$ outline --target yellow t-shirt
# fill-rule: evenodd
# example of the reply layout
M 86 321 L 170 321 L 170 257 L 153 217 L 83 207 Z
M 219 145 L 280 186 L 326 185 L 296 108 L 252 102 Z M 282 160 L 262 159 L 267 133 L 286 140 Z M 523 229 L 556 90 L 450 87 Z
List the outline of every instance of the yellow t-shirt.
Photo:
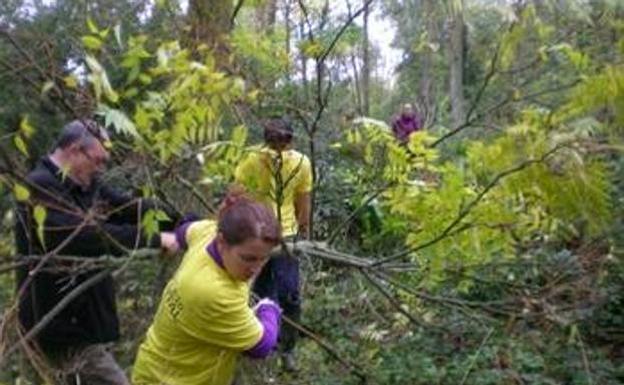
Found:
M 240 353 L 253 347 L 260 341 L 263 331 L 262 326 L 248 305 L 249 283 L 235 280 L 215 262 L 206 249 L 216 232 L 216 222 L 207 220 L 193 223 L 188 229 L 186 235 L 188 249 L 177 271 L 164 290 L 159 307 L 145 340 L 140 347 L 133 370 L 132 381 L 134 385 L 160 384 L 175 385 L 229 385 L 232 381 L 237 358 Z
M 235 172 L 235 181 L 245 187 L 253 196 L 257 200 L 273 207 L 274 211 L 278 216 L 277 204 L 278 200 L 277 194 L 280 190 L 275 187 L 283 185 L 280 212 L 283 235 L 287 236 L 296 234 L 298 230 L 294 202 L 298 194 L 311 192 L 312 186 L 312 173 L 309 158 L 305 155 L 295 150 L 281 151 L 282 159 L 280 169 L 278 153 L 272 149 L 265 148 L 253 148 L 238 166 Z M 279 174 L 273 170 L 281 170 Z

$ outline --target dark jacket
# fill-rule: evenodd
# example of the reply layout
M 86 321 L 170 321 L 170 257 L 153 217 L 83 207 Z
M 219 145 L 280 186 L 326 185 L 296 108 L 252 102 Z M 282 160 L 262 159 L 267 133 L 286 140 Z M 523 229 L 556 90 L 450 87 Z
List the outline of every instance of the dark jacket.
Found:
M 395 136 L 400 142 L 405 142 L 409 140 L 409 136 L 414 132 L 421 130 L 423 126 L 422 118 L 417 113 L 413 113 L 408 115 L 402 114 L 398 116 L 393 119 L 392 129 Z
M 148 240 L 137 223 L 140 214 L 153 207 L 153 203 L 142 200 L 140 205 L 132 197 L 121 194 L 96 181 L 88 189 L 84 189 L 67 177 L 47 158 L 43 158 L 26 179 L 30 195 L 29 201 L 18 205 L 15 229 L 17 250 L 21 257 L 36 255 L 44 255 L 53 251 L 55 255 L 91 258 L 107 255 L 119 256 L 125 254 L 123 248 L 160 247 L 160 239 L 157 235 Z M 36 337 L 42 347 L 55 349 L 114 341 L 120 337 L 112 276 L 108 274 L 69 303 Z M 83 282 L 101 271 L 93 269 L 78 273 L 62 262 L 51 260 L 33 276 L 19 300 L 19 319 L 25 329 L 29 330 L 65 296 Z M 33 217 L 34 205 L 43 205 L 46 210 L 42 244 L 38 235 L 36 222 Z M 33 270 L 38 261 L 30 259 L 27 265 L 17 271 L 18 291 L 28 281 L 29 272 Z M 94 219 L 88 222 L 83 221 L 86 215 L 91 215 Z M 60 271 L 58 267 L 64 267 L 66 271 Z

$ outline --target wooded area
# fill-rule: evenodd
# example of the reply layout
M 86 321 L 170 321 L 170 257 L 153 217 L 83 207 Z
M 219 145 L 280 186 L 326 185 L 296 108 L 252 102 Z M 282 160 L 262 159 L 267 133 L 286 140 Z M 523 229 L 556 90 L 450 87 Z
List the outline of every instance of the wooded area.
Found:
M 129 372 L 164 289 L 181 259 L 130 250 L 126 258 L 96 257 L 78 263 L 68 255 L 18 256 L 13 233 L 17 204 L 27 202 L 33 193 L 24 178 L 39 159 L 50 151 L 63 125 L 77 118 L 97 118 L 111 133 L 111 162 L 103 179 L 140 197 L 158 198 L 180 216 L 190 212 L 213 218 L 249 146 L 263 143 L 262 123 L 267 117 L 288 116 L 294 127 L 295 147 L 310 158 L 313 178 L 311 240 L 295 243 L 301 266 L 303 311 L 300 322 L 294 322 L 302 337 L 297 347 L 297 372 L 283 371 L 277 357 L 264 361 L 241 360 L 236 384 L 579 384 L 612 385 L 624 383 L 624 86 L 624 2 L 615 0 L 271 0 L 5 0 L 0 3 L 0 86 L 0 384 L 44 383 L 48 369 L 37 353 L 27 349 L 17 319 L 15 269 L 28 262 L 55 259 L 77 269 L 101 269 L 115 276 L 122 339 L 112 347 L 121 366 Z M 412 103 L 425 125 L 403 142 L 394 137 L 391 125 L 405 103 Z M 145 233 L 156 235 L 163 218 L 156 209 L 140 220 Z M 41 229 L 47 212 L 36 205 L 33 217 Z

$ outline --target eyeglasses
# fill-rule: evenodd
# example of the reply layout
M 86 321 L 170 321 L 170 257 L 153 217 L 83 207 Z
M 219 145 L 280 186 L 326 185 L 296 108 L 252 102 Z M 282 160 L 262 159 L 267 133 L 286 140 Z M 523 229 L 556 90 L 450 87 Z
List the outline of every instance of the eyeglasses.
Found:
M 104 152 L 104 155 L 100 156 L 95 156 L 89 153 L 87 148 L 81 146 L 80 150 L 83 155 L 92 163 L 96 165 L 102 165 L 106 164 L 107 160 L 106 152 Z
M 108 150 L 108 149 L 112 148 L 112 143 L 108 137 L 105 133 L 104 129 L 100 125 L 93 121 L 85 121 L 82 122 L 84 126 L 88 132 L 90 134 L 101 143 L 103 147 Z

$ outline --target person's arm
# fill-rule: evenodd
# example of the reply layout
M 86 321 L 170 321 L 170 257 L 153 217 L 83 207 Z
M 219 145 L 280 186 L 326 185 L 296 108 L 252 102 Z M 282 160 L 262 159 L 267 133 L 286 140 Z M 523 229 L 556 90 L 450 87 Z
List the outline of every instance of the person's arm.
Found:
M 114 224 L 101 220 L 89 210 L 84 210 L 73 205 L 67 196 L 55 189 L 57 182 L 46 175 L 36 174 L 27 180 L 31 193 L 31 199 L 26 208 L 28 220 L 27 226 L 30 230 L 32 239 L 41 244 L 43 251 L 54 251 L 58 254 L 86 256 L 98 256 L 106 254 L 117 255 L 122 255 L 129 249 L 152 247 L 156 248 L 160 246 L 160 236 L 148 237 L 141 230 L 139 226 Z M 40 233 L 34 220 L 33 211 L 36 205 L 42 206 L 45 210 L 44 222 Z
M 52 206 L 46 206 L 45 202 L 40 202 L 46 209 L 46 216 L 43 228 L 44 250 L 50 251 L 59 248 L 57 254 L 89 256 L 97 256 L 105 254 L 120 255 L 131 249 L 150 247 L 156 248 L 160 247 L 160 236 L 147 237 L 141 230 L 140 226 L 130 225 L 120 225 L 103 222 L 88 218 L 89 214 L 81 211 L 58 210 Z
M 263 331 L 261 339 L 250 349 L 245 351 L 245 355 L 252 358 L 258 359 L 267 357 L 274 349 L 277 345 L 280 327 L 281 310 L 276 303 L 269 299 L 262 299 L 254 308 L 256 316 L 262 325 Z
M 170 219 L 163 221 L 159 221 L 159 226 L 161 230 L 172 231 L 180 220 L 179 216 L 175 211 L 156 200 L 136 197 L 112 188 L 108 186 L 104 185 L 100 187 L 100 198 L 108 203 L 111 207 L 111 214 L 109 218 L 109 223 L 124 224 L 137 224 L 148 210 L 162 210 Z
M 306 155 L 301 155 L 304 157 L 301 162 L 300 175 L 295 191 L 294 204 L 296 218 L 300 235 L 307 239 L 311 236 L 309 227 L 311 206 L 311 193 L 313 182 L 311 163 Z
M 219 288 L 210 296 L 196 296 L 188 303 L 189 309 L 193 314 L 180 320 L 180 325 L 185 332 L 201 341 L 227 349 L 239 351 L 256 358 L 266 357 L 276 346 L 279 332 L 280 308 L 271 301 L 261 301 L 255 311 L 248 306 L 246 293 L 240 290 Z
M 310 239 L 310 231 L 309 226 L 311 203 L 311 196 L 310 192 L 305 192 L 296 194 L 295 199 L 295 213 L 298 225 L 300 235 L 306 239 Z
M 400 128 L 399 123 L 397 119 L 393 118 L 392 123 L 392 131 L 396 139 L 400 138 Z
M 174 231 L 176 243 L 180 249 L 187 249 L 192 244 L 199 241 L 205 241 L 210 234 L 216 233 L 217 225 L 215 221 L 209 220 L 200 220 L 196 215 L 189 215 L 184 218 L 178 227 Z

